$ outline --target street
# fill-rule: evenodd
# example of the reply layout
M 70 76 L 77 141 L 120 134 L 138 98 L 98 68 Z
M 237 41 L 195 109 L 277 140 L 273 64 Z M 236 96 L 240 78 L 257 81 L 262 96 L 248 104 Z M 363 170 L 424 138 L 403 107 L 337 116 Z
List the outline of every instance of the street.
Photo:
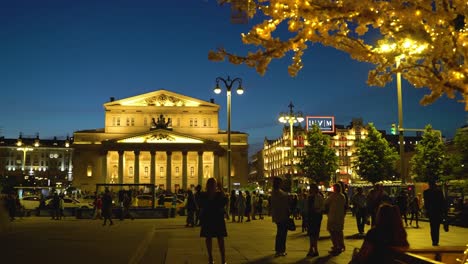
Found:
M 199 238 L 199 228 L 185 228 L 185 217 L 178 216 L 177 218 L 161 219 L 128 220 L 122 221 L 114 220 L 114 226 L 102 226 L 101 220 L 79 220 L 71 217 L 56 221 L 46 217 L 29 217 L 17 220 L 10 224 L 8 232 L 1 234 L 1 247 L 2 263 L 66 263 L 124 263 L 128 264 L 145 263 L 207 263 L 207 256 L 203 238 Z M 305 258 L 308 247 L 308 237 L 300 232 L 300 220 L 295 220 L 299 230 L 288 233 L 287 248 L 288 255 L 284 257 L 274 258 L 274 246 L 275 226 L 267 216 L 264 220 L 257 220 L 246 223 L 235 223 L 227 222 L 228 235 L 226 242 L 227 262 L 231 264 L 238 263 L 348 263 L 354 248 L 362 245 L 362 239 L 352 236 L 357 233 L 354 218 L 348 214 L 345 223 L 346 251 L 339 256 L 332 257 L 327 254 L 331 244 L 326 228 L 326 216 L 323 220 L 318 258 Z M 465 246 L 468 241 L 468 228 L 450 227 L 448 234 L 441 229 L 440 246 Z M 431 248 L 428 222 L 420 222 L 421 229 L 407 228 L 409 242 L 412 248 Z M 221 263 L 216 242 L 213 249 L 215 263 Z

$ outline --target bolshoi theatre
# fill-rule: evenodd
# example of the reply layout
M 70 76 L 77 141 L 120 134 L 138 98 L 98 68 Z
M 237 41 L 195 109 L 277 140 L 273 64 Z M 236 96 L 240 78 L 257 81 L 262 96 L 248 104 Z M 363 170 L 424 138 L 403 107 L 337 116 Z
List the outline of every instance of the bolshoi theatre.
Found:
M 192 188 L 200 183 L 203 187 L 208 178 L 215 177 L 227 188 L 227 144 L 227 131 L 219 129 L 219 107 L 213 100 L 205 101 L 165 90 L 159 90 L 119 100 L 112 98 L 104 105 L 105 113 L 104 128 L 74 132 L 73 185 L 81 190 L 96 191 L 96 184 L 108 183 L 133 184 L 152 184 L 161 189 L 175 192 Z M 248 168 L 248 135 L 241 132 L 231 131 L 231 188 L 242 188 L 247 184 Z

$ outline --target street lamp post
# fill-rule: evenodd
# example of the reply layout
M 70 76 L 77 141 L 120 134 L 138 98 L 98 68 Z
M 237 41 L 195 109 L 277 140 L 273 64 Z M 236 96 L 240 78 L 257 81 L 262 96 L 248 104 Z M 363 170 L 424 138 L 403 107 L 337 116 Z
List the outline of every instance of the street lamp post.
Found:
M 294 112 L 293 110 L 294 106 L 291 101 L 288 106 L 290 110 L 286 113 L 280 113 L 280 116 L 278 120 L 282 123 L 289 123 L 290 129 L 290 165 L 291 170 L 290 172 L 292 176 L 294 172 L 293 168 L 294 160 L 294 143 L 293 128 L 293 124 L 302 122 L 304 119 L 302 113 L 303 112 Z
M 401 65 L 401 60 L 405 58 L 405 54 L 412 55 L 419 54 L 423 52 L 426 48 L 428 44 L 420 44 L 410 39 L 405 39 L 399 46 L 395 43 L 390 44 L 386 43 L 377 48 L 377 52 L 384 53 L 396 52 L 395 61 L 396 68 L 397 72 L 397 89 L 398 111 L 398 120 L 399 142 L 400 166 L 400 176 L 403 183 L 406 183 L 404 156 L 404 137 L 403 116 L 402 95 L 401 74 L 400 63 Z
M 404 157 L 404 140 L 403 119 L 402 94 L 401 79 L 401 72 L 402 71 L 398 70 L 397 75 L 397 86 L 398 108 L 398 123 L 399 139 L 399 143 L 400 165 L 400 175 L 402 182 L 402 183 L 406 183 Z M 397 56 L 396 59 L 396 68 L 398 69 L 400 65 L 401 56 Z
M 230 180 L 231 174 L 231 89 L 233 85 L 237 82 L 238 83 L 237 94 L 242 95 L 244 91 L 242 87 L 242 78 L 235 78 L 231 80 L 230 75 L 226 79 L 219 77 L 216 78 L 216 86 L 214 90 L 216 94 L 221 94 L 221 89 L 219 85 L 220 82 L 224 83 L 224 85 L 227 91 L 226 95 L 227 97 L 227 142 L 228 146 L 227 147 L 227 177 L 228 191 L 232 190 L 231 189 L 231 178 Z M 223 188 L 224 186 L 224 177 L 221 178 Z

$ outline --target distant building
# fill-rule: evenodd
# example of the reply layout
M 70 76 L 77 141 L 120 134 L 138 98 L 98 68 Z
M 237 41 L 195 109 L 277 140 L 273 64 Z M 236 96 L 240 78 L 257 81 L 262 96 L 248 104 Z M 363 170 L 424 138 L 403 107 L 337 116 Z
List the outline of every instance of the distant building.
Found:
M 227 132 L 218 128 L 219 105 L 209 102 L 186 96 L 165 90 L 159 90 L 119 100 L 112 99 L 104 104 L 105 114 L 104 128 L 99 129 L 78 131 L 74 133 L 74 146 L 76 155 L 74 157 L 74 186 L 83 190 L 94 191 L 96 183 L 153 184 L 161 189 L 173 192 L 193 187 L 199 184 L 203 186 L 208 178 L 215 177 L 227 187 Z M 232 187 L 242 187 L 247 184 L 248 172 L 248 134 L 233 131 L 231 135 L 232 160 L 230 174 Z
M 73 168 L 72 164 L 73 154 L 73 149 L 71 146 L 73 140 L 69 138 L 60 140 L 56 138 L 52 139 L 40 139 L 39 136 L 24 137 L 20 134 L 18 138 L 12 139 L 0 137 L 0 176 L 15 186 L 39 186 L 62 187 L 68 187 L 73 179 Z
M 290 158 L 290 133 L 289 126 L 284 126 L 282 135 L 277 139 L 273 140 L 265 138 L 263 149 L 256 154 L 257 159 L 262 157 L 263 161 L 256 161 L 255 163 L 259 164 L 263 163 L 263 172 L 259 171 L 256 166 L 251 167 L 251 175 L 256 175 L 257 181 L 262 182 L 273 176 L 285 177 L 291 175 L 293 181 L 293 186 L 300 187 L 309 183 L 309 181 L 298 168 L 297 164 L 299 164 L 302 156 L 305 155 L 304 147 L 308 144 L 306 135 L 307 129 L 299 125 L 293 127 L 294 137 L 294 150 L 293 159 Z M 331 147 L 335 149 L 338 160 L 338 169 L 333 177 L 332 181 L 343 181 L 346 183 L 361 180 L 352 166 L 356 159 L 357 143 L 367 137 L 368 132 L 362 118 L 356 118 L 347 126 L 333 124 L 331 128 L 328 124 L 325 128 L 330 138 Z M 423 138 L 420 136 L 405 136 L 405 152 L 413 152 L 415 145 Z M 390 144 L 398 151 L 398 135 L 387 135 L 385 131 L 380 131 Z M 259 180 L 262 174 L 265 180 Z M 406 164 L 408 162 L 405 156 Z

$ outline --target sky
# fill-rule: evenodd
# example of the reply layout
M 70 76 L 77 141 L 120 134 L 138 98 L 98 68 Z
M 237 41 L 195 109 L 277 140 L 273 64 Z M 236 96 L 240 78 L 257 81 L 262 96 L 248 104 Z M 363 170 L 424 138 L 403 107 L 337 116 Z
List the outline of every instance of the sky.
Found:
M 163 89 L 208 101 L 212 98 L 221 106 L 219 117 L 220 129 L 226 129 L 226 95 L 213 93 L 216 77 L 242 77 L 245 92 L 242 96 L 232 95 L 232 130 L 249 133 L 250 153 L 259 149 L 265 137 L 275 139 L 281 135 L 283 125 L 277 121 L 279 113 L 288 111 L 288 104 L 292 101 L 296 110 L 308 115 L 335 116 L 336 124 L 348 125 L 352 118 L 363 118 L 364 122 L 373 122 L 378 129 L 389 131 L 392 123 L 397 123 L 397 102 L 395 81 L 384 87 L 371 87 L 366 84 L 367 74 L 372 65 L 352 60 L 348 54 L 317 44 L 310 45 L 303 58 L 304 67 L 295 78 L 287 74 L 290 57 L 272 61 L 264 77 L 259 75 L 255 70 L 244 65 L 233 65 L 228 62 L 213 62 L 208 60 L 207 51 L 221 47 L 241 55 L 257 48 L 242 44 L 240 34 L 249 30 L 256 23 L 255 19 L 247 24 L 231 24 L 229 6 L 219 6 L 215 0 L 173 0 L 169 1 L 151 0 L 17 0 L 0 2 L 0 136 L 16 139 L 21 131 L 25 136 L 39 134 L 41 138 L 64 137 L 78 130 L 100 128 L 104 126 L 104 104 L 112 97 L 119 99 Z M 430 106 L 420 106 L 419 101 L 429 89 L 417 89 L 403 81 L 403 98 L 404 128 L 423 128 L 427 123 L 440 130 L 448 138 L 453 137 L 456 129 L 467 124 L 467 114 L 462 103 L 443 97 Z

